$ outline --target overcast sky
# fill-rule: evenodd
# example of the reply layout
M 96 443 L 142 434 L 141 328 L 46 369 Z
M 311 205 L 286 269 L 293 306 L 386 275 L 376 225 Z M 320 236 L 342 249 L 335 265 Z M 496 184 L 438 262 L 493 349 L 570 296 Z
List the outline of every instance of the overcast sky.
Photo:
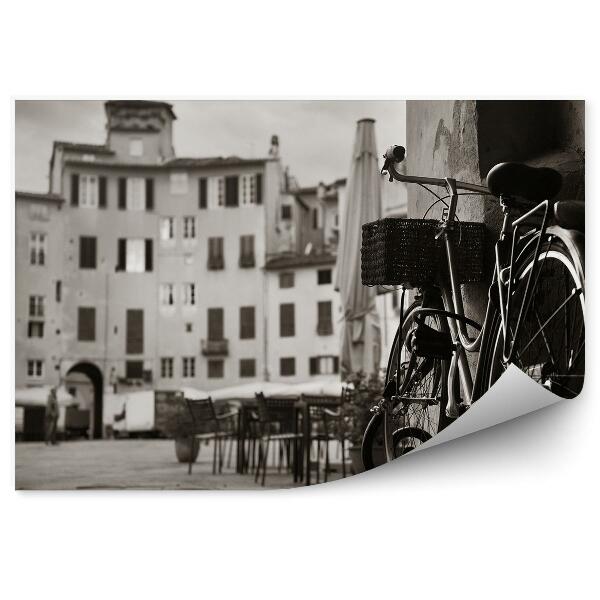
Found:
M 234 154 L 243 157 L 263 157 L 267 155 L 271 134 L 279 135 L 281 158 L 302 186 L 314 185 L 320 181 L 329 182 L 347 175 L 357 119 L 368 117 L 376 119 L 376 131 L 379 154 L 392 144 L 403 144 L 405 140 L 405 103 L 401 101 L 237 101 L 172 101 L 177 119 L 174 126 L 174 143 L 176 155 L 182 157 L 225 156 Z M 104 144 L 105 138 L 103 101 L 16 101 L 15 153 L 15 184 L 17 190 L 46 192 L 48 188 L 48 165 L 54 140 Z

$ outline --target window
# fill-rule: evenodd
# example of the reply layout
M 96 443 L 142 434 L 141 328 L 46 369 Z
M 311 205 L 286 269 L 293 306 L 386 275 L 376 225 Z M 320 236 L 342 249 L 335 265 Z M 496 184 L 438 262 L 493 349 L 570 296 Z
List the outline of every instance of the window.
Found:
M 313 229 L 318 229 L 319 227 L 319 213 L 318 208 L 313 208 L 312 211 L 312 225 Z
M 337 374 L 339 371 L 339 358 L 336 356 L 318 356 L 309 358 L 309 371 L 310 375 L 324 375 Z
M 225 178 L 225 207 L 235 207 L 239 206 L 239 176 L 229 176 Z
M 30 219 L 35 220 L 47 221 L 49 218 L 48 206 L 42 203 L 34 202 L 29 205 L 29 215 Z
M 331 284 L 332 280 L 332 269 L 321 269 L 317 271 L 318 285 L 322 285 Z
M 28 377 L 38 379 L 43 377 L 44 371 L 44 360 L 33 359 L 35 360 L 27 360 L 27 373 Z
M 159 289 L 159 301 L 162 306 L 172 306 L 175 304 L 174 289 L 174 284 L 170 283 L 161 283 Z
M 279 288 L 294 288 L 294 272 L 284 272 L 279 274 Z
M 317 331 L 318 335 L 330 335 L 333 333 L 332 318 L 332 301 L 319 301 L 318 304 L 318 318 Z
M 43 338 L 44 334 L 44 321 L 28 321 L 28 338 Z
M 143 157 L 143 141 L 138 138 L 133 138 L 135 139 L 130 139 L 129 144 L 129 155 L 133 157 Z
M 29 298 L 29 317 L 44 317 L 44 296 L 38 295 L 30 295 Z
M 206 209 L 208 204 L 208 199 L 207 178 L 199 178 L 198 183 L 199 181 L 199 186 L 198 205 L 199 209 Z
M 168 242 L 174 240 L 175 236 L 175 217 L 162 217 L 160 221 L 160 237 L 162 242 Z
M 256 183 L 258 175 L 256 175 L 244 175 L 240 176 L 240 197 L 242 206 L 249 206 L 261 203 L 259 202 L 257 196 L 257 188 Z
M 186 194 L 188 191 L 188 176 L 186 172 L 182 173 L 170 173 L 170 193 L 175 195 Z
M 240 339 L 255 339 L 255 306 L 244 306 L 240 308 Z
M 195 357 L 182 357 L 182 374 L 183 378 L 195 378 Z
M 208 378 L 224 378 L 224 363 L 223 359 L 210 359 L 207 363 L 208 374 Z
M 88 236 L 80 236 L 79 241 L 79 269 L 96 269 L 97 265 L 97 241 L 96 237 Z
M 281 206 L 281 219 L 284 220 L 290 220 L 292 217 L 292 209 L 291 205 L 285 204 Z
M 210 177 L 207 181 L 207 199 L 208 209 L 216 209 L 225 206 L 225 185 L 223 177 Z
M 224 312 L 223 308 L 209 308 L 207 312 L 208 324 L 207 328 L 209 341 L 222 341 L 224 338 Z
M 126 247 L 126 272 L 144 272 L 145 268 L 145 243 L 143 239 L 128 239 Z
M 45 265 L 46 251 L 46 243 L 47 237 L 45 233 L 31 233 L 29 246 L 30 254 L 30 264 L 41 266 Z
M 392 295 L 392 307 L 393 309 L 397 309 L 399 305 L 398 290 L 393 290 Z
M 183 306 L 196 306 L 196 292 L 195 283 L 183 283 Z
M 196 238 L 196 221 L 195 217 L 191 216 L 184 216 L 183 219 L 183 238 L 188 240 Z
M 98 177 L 95 175 L 79 175 L 79 206 L 86 208 L 98 208 Z
M 240 377 L 256 377 L 256 363 L 255 359 L 240 359 Z
M 127 309 L 126 314 L 126 354 L 143 354 L 144 348 L 144 313 L 142 309 Z
M 132 361 L 126 361 L 125 367 L 125 371 L 126 379 L 135 380 L 142 380 L 144 377 L 144 365 L 143 361 L 136 360 Z
M 134 177 L 132 178 L 127 178 L 126 199 L 126 209 L 132 211 L 142 211 L 146 209 L 146 186 L 144 178 Z
M 286 303 L 284 304 L 280 304 L 280 337 L 293 337 L 295 334 L 295 308 L 293 303 Z
M 33 295 L 29 297 L 29 316 L 35 318 L 44 318 L 44 297 L 39 295 Z M 28 323 L 28 338 L 43 338 L 44 334 L 44 320 L 30 320 Z
M 191 333 L 193 330 L 193 324 L 190 322 L 186 322 L 185 325 L 185 332 L 187 333 Z
M 224 269 L 224 241 L 222 237 L 208 237 L 208 270 L 219 270 Z
M 118 185 L 118 208 L 121 210 L 131 210 L 138 211 L 154 209 L 154 181 L 151 177 L 146 179 L 137 177 L 131 178 L 119 178 Z
M 96 313 L 94 307 L 78 307 L 78 334 L 77 339 L 80 341 L 95 341 L 95 321 Z
M 244 235 L 240 237 L 240 251 L 239 266 L 242 268 L 251 268 L 255 266 L 254 247 L 254 235 Z
M 55 302 L 60 303 L 62 299 L 62 282 L 58 279 L 55 284 Z
M 295 375 L 295 357 L 286 357 L 284 358 L 280 358 L 280 376 L 291 376 Z
M 169 379 L 173 378 L 173 365 L 174 361 L 172 357 L 162 357 L 161 360 L 161 378 L 165 379 Z
M 153 239 L 124 239 L 122 238 L 118 240 L 118 259 L 116 271 L 139 272 L 151 272 L 153 269 Z

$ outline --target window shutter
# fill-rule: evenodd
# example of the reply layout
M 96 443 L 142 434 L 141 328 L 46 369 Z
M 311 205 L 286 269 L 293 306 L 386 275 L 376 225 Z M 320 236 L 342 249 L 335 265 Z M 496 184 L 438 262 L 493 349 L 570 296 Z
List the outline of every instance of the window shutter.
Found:
M 199 178 L 199 209 L 207 209 L 207 178 Z
M 98 202 L 99 208 L 107 208 L 107 180 L 105 176 L 100 176 L 99 179 Z
M 317 333 L 320 335 L 329 335 L 333 332 L 332 323 L 332 306 L 331 301 L 323 301 L 318 303 L 318 318 Z
M 235 207 L 239 206 L 239 176 L 230 176 L 225 178 L 225 207 Z
M 97 241 L 96 237 L 84 236 L 79 237 L 79 269 L 95 269 L 97 266 L 97 254 L 96 249 Z
M 150 237 L 145 240 L 145 272 L 153 272 L 153 241 Z
M 126 354 L 142 354 L 144 350 L 144 314 L 142 309 L 128 309 L 126 312 Z
M 154 181 L 152 178 L 148 178 L 145 180 L 146 192 L 146 211 L 150 211 L 154 210 Z
M 240 339 L 255 339 L 255 306 L 246 306 L 244 307 L 240 307 Z
M 288 303 L 290 304 L 280 304 L 280 337 L 293 337 L 295 334 L 295 317 L 294 304 Z
M 317 375 L 318 373 L 318 357 L 310 357 L 309 360 L 309 371 L 310 375 Z
M 78 206 L 79 202 L 79 174 L 71 174 L 71 206 Z
M 127 178 L 119 178 L 118 189 L 118 208 L 125 211 L 127 202 Z
M 262 174 L 258 173 L 260 174 L 256 174 L 255 178 L 256 190 L 256 204 L 262 204 Z
M 95 341 L 95 307 L 78 307 L 78 341 Z
M 224 313 L 223 308 L 208 308 L 208 340 L 213 341 L 220 341 L 224 339 L 223 321 Z
M 118 251 L 116 271 L 125 271 L 126 267 L 126 239 L 120 238 L 118 241 Z

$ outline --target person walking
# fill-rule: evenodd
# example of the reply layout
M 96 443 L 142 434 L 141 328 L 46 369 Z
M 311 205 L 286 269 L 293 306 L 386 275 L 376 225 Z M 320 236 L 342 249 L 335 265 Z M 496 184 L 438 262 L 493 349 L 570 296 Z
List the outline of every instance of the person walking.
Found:
M 45 413 L 45 441 L 46 445 L 56 445 L 57 443 L 56 437 L 57 431 L 57 425 L 59 414 L 59 410 L 57 398 L 56 387 L 52 387 L 48 395 Z

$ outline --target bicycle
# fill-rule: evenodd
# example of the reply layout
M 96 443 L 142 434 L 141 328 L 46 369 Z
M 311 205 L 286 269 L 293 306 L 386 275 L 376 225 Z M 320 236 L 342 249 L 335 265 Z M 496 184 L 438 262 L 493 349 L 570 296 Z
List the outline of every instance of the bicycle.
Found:
M 400 320 L 387 367 L 384 392 L 363 435 L 362 458 L 366 470 L 375 467 L 374 448 L 383 444 L 387 462 L 413 450 L 458 418 L 496 382 L 511 363 L 548 389 L 564 398 L 576 397 L 583 387 L 585 362 L 584 213 L 583 202 L 552 202 L 563 184 L 560 174 L 552 169 L 531 167 L 518 163 L 502 163 L 490 169 L 485 186 L 462 182 L 449 177 L 443 179 L 402 175 L 394 167 L 406 157 L 403 146 L 393 146 L 385 152 L 382 174 L 387 172 L 390 179 L 420 185 L 437 198 L 432 205 L 445 204 L 440 220 L 386 219 L 363 226 L 363 283 L 370 285 L 401 285 Z M 460 196 L 497 197 L 503 214 L 501 230 L 494 247 L 493 271 L 484 319 L 481 325 L 465 315 L 460 282 L 476 281 L 482 273 L 483 244 L 475 224 L 458 221 L 456 213 Z M 424 240 L 419 249 L 429 258 L 421 272 L 408 244 Z M 405 293 L 412 289 L 418 290 L 412 304 L 404 311 Z M 409 252 L 398 252 L 397 240 L 403 235 Z M 446 189 L 446 196 L 437 195 L 428 185 Z M 477 358 L 473 377 L 467 355 Z M 401 231 L 405 224 L 418 233 L 408 234 Z M 473 278 L 465 271 L 464 263 L 476 273 Z

